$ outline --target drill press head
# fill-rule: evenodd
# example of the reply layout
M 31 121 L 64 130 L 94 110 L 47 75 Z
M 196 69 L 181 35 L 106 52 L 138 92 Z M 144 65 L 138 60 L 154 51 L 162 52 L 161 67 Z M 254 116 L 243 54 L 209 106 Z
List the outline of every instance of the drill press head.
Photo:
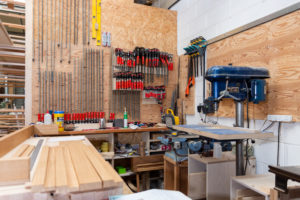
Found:
M 212 113 L 218 110 L 218 105 L 220 101 L 224 98 L 231 98 L 237 101 L 244 101 L 248 99 L 248 101 L 257 104 L 261 101 L 264 101 L 266 97 L 266 83 L 265 79 L 270 77 L 269 72 L 266 68 L 249 67 L 233 66 L 213 66 L 206 71 L 205 79 L 211 82 L 210 92 L 210 96 L 204 101 L 204 105 L 198 110 L 202 111 L 205 113 Z

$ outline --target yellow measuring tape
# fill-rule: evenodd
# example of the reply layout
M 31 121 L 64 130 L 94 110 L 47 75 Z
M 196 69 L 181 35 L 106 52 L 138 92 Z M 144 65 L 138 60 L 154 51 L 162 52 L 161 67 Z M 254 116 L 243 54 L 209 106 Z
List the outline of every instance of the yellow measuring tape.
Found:
M 97 8 L 97 0 L 92 0 L 92 38 L 95 39 L 96 39 L 96 31 L 97 33 L 96 29 L 96 25 L 97 19 L 96 20 Z
M 97 17 L 96 34 L 97 46 L 100 46 L 101 44 L 101 0 L 97 0 Z

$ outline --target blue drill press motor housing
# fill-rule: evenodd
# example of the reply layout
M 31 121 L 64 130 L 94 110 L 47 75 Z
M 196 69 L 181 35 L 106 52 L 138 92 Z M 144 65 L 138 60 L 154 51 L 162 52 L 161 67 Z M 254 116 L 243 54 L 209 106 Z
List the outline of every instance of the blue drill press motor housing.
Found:
M 265 79 L 270 77 L 268 69 L 263 68 L 251 67 L 229 66 L 213 66 L 207 70 L 205 77 L 211 84 L 210 97 L 205 100 L 202 110 L 205 113 L 211 113 L 217 110 L 219 101 L 223 98 L 231 98 L 237 101 L 245 101 L 248 97 L 248 101 L 257 104 L 262 101 L 265 101 L 266 97 L 266 83 Z

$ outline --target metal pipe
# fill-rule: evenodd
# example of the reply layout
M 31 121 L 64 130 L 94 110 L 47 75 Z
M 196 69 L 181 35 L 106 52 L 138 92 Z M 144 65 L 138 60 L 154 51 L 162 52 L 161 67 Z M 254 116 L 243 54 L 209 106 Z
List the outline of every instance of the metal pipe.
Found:
M 238 127 L 244 127 L 244 102 L 242 101 L 235 101 L 236 107 L 236 122 L 235 126 Z
M 237 140 L 236 143 L 236 175 L 239 176 L 243 175 L 245 174 L 244 170 L 244 166 L 243 149 L 243 140 Z M 236 121 L 235 126 L 238 127 L 244 127 L 244 102 L 242 101 L 235 101 L 236 107 Z

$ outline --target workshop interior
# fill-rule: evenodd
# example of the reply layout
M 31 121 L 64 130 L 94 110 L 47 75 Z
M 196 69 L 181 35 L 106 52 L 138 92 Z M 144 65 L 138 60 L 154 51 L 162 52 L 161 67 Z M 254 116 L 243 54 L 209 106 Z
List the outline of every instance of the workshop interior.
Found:
M 277 200 L 300 199 L 300 114 L 300 95 L 300 0 L 253 0 L 249 1 L 229 0 L 0 0 L 0 199 L 45 200 L 218 200 Z

